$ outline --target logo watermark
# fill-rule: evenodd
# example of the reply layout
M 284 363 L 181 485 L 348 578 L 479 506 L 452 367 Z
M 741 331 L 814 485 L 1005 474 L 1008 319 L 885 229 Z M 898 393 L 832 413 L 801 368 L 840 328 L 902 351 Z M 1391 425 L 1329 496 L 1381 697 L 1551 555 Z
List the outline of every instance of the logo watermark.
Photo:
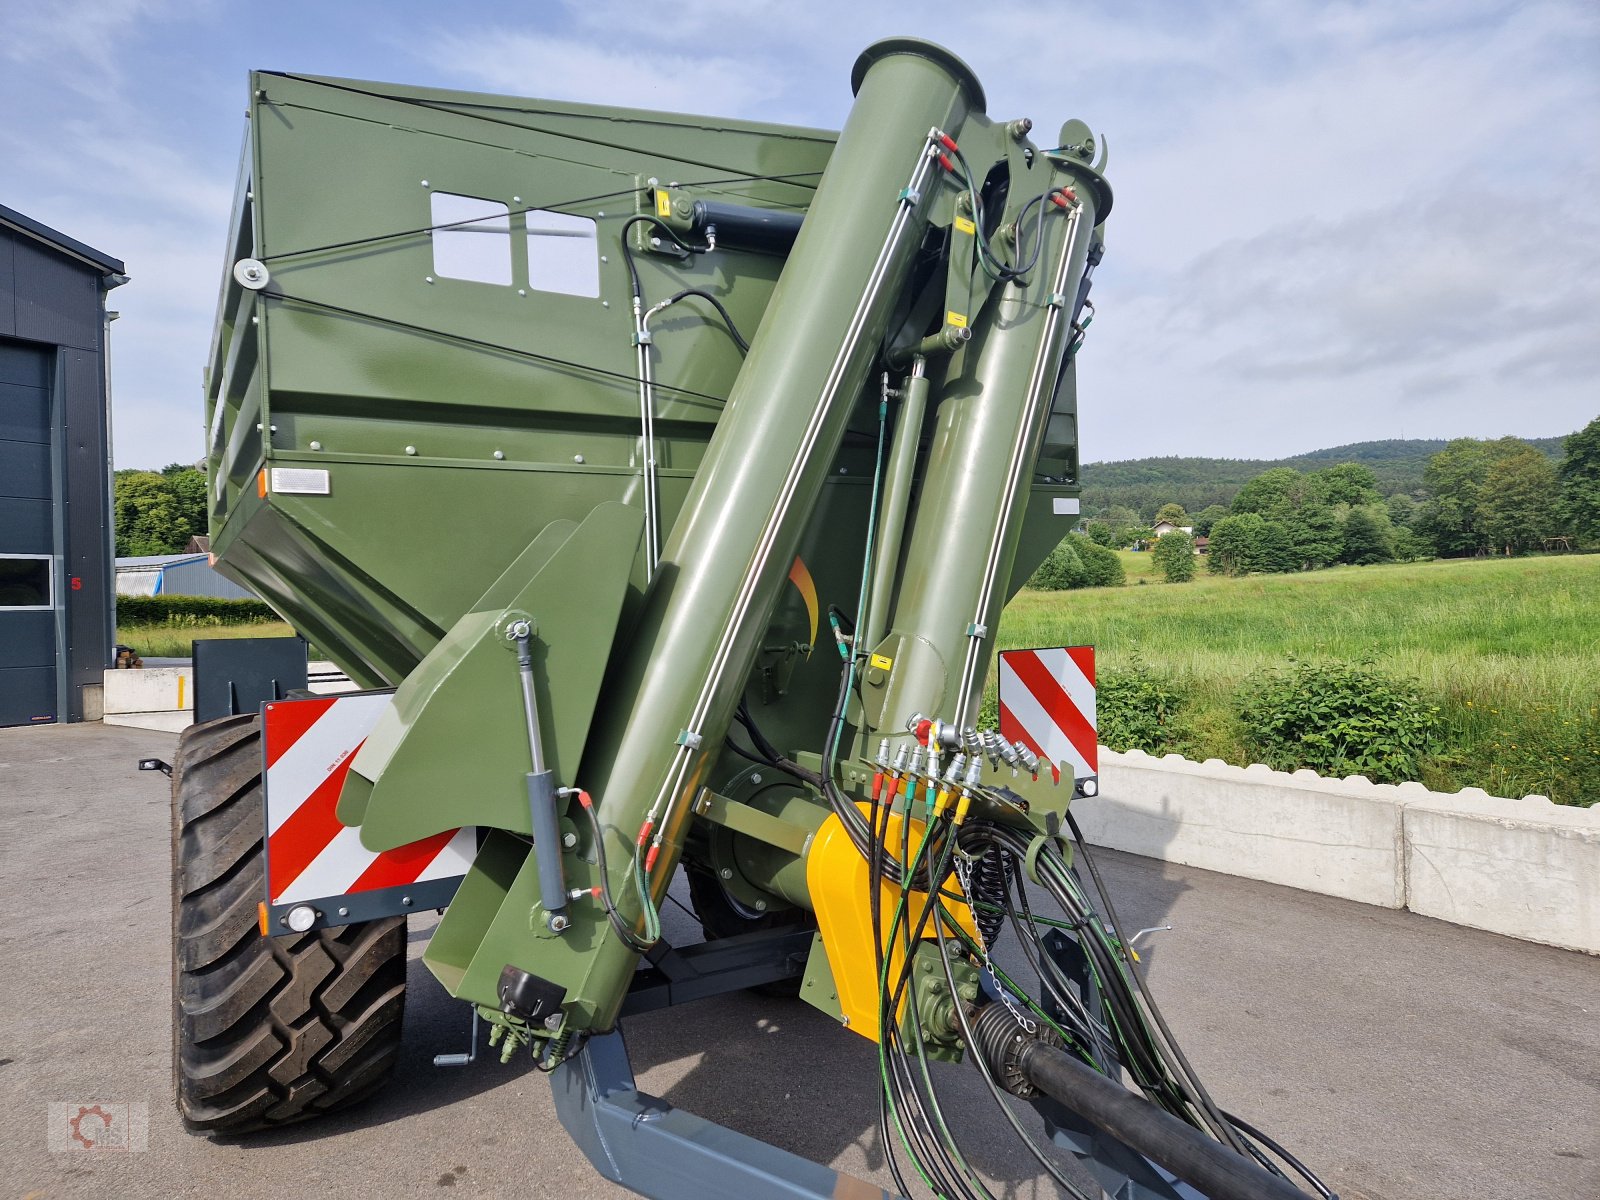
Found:
M 90 1151 L 121 1152 L 141 1152 L 148 1149 L 148 1103 L 98 1102 L 59 1102 L 48 1105 L 48 1147 L 52 1153 L 70 1153 Z

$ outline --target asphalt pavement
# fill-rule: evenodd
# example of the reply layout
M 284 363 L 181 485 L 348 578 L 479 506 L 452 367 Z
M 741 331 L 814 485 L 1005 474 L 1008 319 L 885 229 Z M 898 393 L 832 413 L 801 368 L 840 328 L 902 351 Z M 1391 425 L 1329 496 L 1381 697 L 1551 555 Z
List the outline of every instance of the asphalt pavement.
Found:
M 491 1055 L 464 1069 L 434 1069 L 432 1055 L 466 1049 L 468 1017 L 419 962 L 432 917 L 413 918 L 406 1042 L 398 1075 L 382 1094 L 353 1112 L 250 1140 L 216 1143 L 184 1133 L 170 1101 L 169 790 L 165 776 L 134 771 L 139 756 L 171 757 L 173 735 L 92 725 L 0 730 L 0 1133 L 1 1194 L 25 1197 L 542 1197 L 599 1198 L 625 1195 L 597 1176 L 555 1120 L 548 1080 L 524 1063 L 504 1067 Z M 1220 1104 L 1273 1134 L 1319 1171 L 1345 1200 L 1571 1200 L 1600 1194 L 1600 960 L 1390 911 L 1105 851 L 1097 856 L 1128 927 L 1175 925 L 1144 943 L 1152 987 L 1184 1049 Z M 641 1088 L 726 1126 L 887 1186 L 876 1123 L 875 1049 L 803 1004 L 740 993 L 630 1020 L 626 1032 Z M 50 1149 L 62 1106 L 146 1105 L 148 1148 L 130 1152 Z M 980 1164 L 1003 1196 L 1024 1200 L 1057 1194 L 1023 1152 L 1009 1147 L 966 1068 L 951 1068 L 974 1106 Z M 683 942 L 697 934 L 689 918 L 669 907 L 668 936 Z

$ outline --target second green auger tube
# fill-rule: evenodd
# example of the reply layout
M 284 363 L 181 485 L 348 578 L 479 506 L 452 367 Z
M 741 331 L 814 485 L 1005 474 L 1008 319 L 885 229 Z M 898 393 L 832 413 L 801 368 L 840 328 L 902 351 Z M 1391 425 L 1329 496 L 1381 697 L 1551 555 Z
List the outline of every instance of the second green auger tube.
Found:
M 968 67 L 941 47 L 913 39 L 891 39 L 868 48 L 852 73 L 857 97 L 676 525 L 665 544 L 658 573 L 619 670 L 613 667 L 601 696 L 578 783 L 592 795 L 605 831 L 611 890 L 625 914 L 637 918 L 635 837 L 648 821 L 652 895 L 659 904 L 677 863 L 691 802 L 725 736 L 788 571 L 907 279 L 941 182 L 932 129 L 957 139 L 968 117 L 983 112 L 983 91 Z M 636 952 L 609 929 L 585 951 L 538 937 L 499 935 L 504 943 L 477 951 L 563 988 L 568 1031 L 611 1028 L 637 965 Z M 496 996 L 462 997 L 495 1008 Z M 496 921 L 495 930 L 516 929 L 519 923 Z

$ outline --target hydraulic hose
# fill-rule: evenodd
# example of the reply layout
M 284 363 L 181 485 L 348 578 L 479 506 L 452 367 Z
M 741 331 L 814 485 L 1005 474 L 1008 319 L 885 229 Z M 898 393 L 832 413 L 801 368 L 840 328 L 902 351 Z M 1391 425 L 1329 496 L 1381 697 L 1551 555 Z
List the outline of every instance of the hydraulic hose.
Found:
M 1200 1190 L 1211 1200 L 1306 1200 L 1305 1192 L 1216 1141 L 1045 1041 L 1027 1039 L 1015 1048 L 1014 1066 L 1033 1086 L 1084 1119 Z

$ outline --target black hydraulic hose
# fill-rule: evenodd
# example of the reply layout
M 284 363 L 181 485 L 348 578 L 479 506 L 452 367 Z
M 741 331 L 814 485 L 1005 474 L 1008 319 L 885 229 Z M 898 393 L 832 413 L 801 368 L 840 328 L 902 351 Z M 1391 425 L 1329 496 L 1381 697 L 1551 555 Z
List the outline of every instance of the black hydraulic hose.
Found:
M 1305 1193 L 1232 1149 L 1216 1141 L 1057 1048 L 1041 1041 L 1029 1041 L 1018 1051 L 1017 1064 L 1024 1076 L 1040 1091 L 1215 1200 L 1305 1200 Z

